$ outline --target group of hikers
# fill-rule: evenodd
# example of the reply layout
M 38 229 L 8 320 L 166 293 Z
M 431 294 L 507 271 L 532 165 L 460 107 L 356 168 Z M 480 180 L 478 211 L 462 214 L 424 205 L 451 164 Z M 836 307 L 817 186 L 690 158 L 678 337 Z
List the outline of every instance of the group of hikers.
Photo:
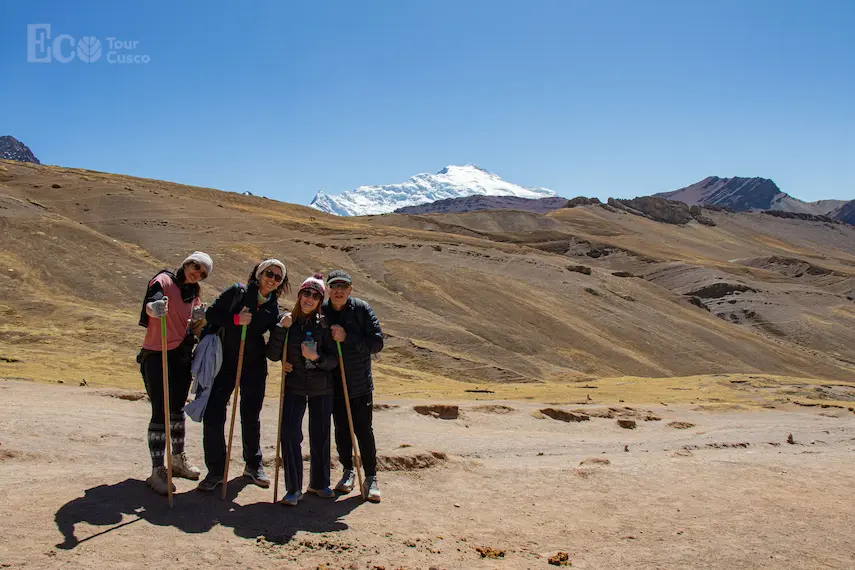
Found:
M 263 489 L 271 485 L 262 463 L 260 414 L 265 394 L 268 359 L 282 362 L 284 393 L 281 398 L 280 438 L 286 494 L 279 503 L 295 507 L 303 497 L 302 423 L 307 407 L 310 451 L 310 476 L 306 491 L 323 498 L 336 498 L 336 491 L 349 494 L 355 486 L 353 439 L 357 440 L 365 476 L 361 492 L 368 501 L 379 502 L 381 495 L 376 475 L 376 450 L 373 429 L 373 386 L 371 355 L 383 349 L 383 335 L 375 313 L 368 303 L 352 296 L 352 277 L 344 270 L 331 270 L 325 280 L 319 272 L 305 279 L 299 286 L 296 303 L 291 310 L 279 308 L 280 296 L 291 288 L 285 264 L 275 258 L 262 261 L 253 267 L 246 284 L 237 283 L 224 290 L 207 308 L 202 301 L 199 283 L 212 275 L 213 261 L 207 253 L 197 251 L 189 255 L 175 271 L 161 270 L 148 284 L 138 324 L 146 328 L 145 340 L 137 359 L 152 409 L 147 437 L 153 470 L 146 483 L 163 496 L 175 490 L 165 463 L 168 432 L 171 446 L 171 476 L 199 480 L 202 473 L 188 459 L 185 450 L 185 407 L 200 357 L 220 366 L 208 388 L 196 387 L 196 411 L 191 417 L 202 420 L 204 458 L 208 473 L 199 483 L 198 491 L 210 492 L 227 483 L 227 450 L 224 432 L 229 400 L 235 390 L 238 371 L 244 468 L 243 475 Z M 334 489 L 330 488 L 331 415 L 343 476 Z M 215 354 L 201 346 L 209 335 L 217 335 L 221 346 Z M 168 394 L 164 394 L 164 369 L 167 373 Z M 169 400 L 167 419 L 164 398 Z

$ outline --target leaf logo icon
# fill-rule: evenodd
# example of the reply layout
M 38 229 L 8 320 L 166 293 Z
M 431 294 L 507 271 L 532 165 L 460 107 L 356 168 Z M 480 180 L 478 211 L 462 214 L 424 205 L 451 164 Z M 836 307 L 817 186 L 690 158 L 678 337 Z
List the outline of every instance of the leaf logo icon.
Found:
M 80 60 L 86 63 L 93 63 L 99 60 L 102 54 L 102 50 L 101 43 L 97 37 L 93 36 L 85 36 L 79 40 L 77 47 L 77 54 Z

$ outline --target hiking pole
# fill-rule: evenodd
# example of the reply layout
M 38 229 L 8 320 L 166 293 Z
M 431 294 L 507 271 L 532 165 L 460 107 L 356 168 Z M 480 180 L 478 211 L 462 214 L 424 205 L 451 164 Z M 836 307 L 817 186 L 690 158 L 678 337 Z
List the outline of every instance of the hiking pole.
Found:
M 280 462 L 282 417 L 284 405 L 285 383 L 286 375 L 285 366 L 287 354 L 288 341 L 290 329 L 286 333 L 285 341 L 282 353 L 282 368 L 280 392 L 280 398 L 278 422 L 278 426 L 276 440 L 276 452 L 273 503 L 276 503 L 278 496 L 278 477 Z
M 227 450 L 223 480 L 221 499 L 226 499 L 227 493 L 228 475 L 236 413 L 237 413 L 238 398 L 239 392 L 246 335 L 247 325 L 243 325 L 241 331 L 241 338 L 240 342 L 235 386 L 232 407 L 232 412 Z
M 161 319 L 161 334 L 163 393 L 165 428 L 167 475 L 168 499 L 169 508 L 173 508 L 172 462 L 171 455 L 171 421 L 169 405 L 168 363 L 167 344 L 166 314 Z
M 344 398 L 345 402 L 346 410 L 353 450 L 354 460 L 354 467 L 357 474 L 360 491 L 360 495 L 365 499 L 359 450 L 354 428 L 348 392 L 346 382 L 346 378 L 342 352 L 341 343 L 336 341 L 338 352 Z

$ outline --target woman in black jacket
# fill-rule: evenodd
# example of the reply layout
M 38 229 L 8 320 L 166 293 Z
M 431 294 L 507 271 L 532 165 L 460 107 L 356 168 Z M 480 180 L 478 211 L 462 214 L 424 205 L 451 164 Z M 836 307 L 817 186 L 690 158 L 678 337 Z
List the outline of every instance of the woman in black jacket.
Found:
M 301 284 L 293 312 L 282 319 L 282 325 L 272 333 L 266 354 L 272 360 L 281 360 L 284 345 L 287 340 L 285 368 L 287 372 L 282 417 L 281 443 L 286 494 L 280 503 L 295 507 L 302 497 L 303 470 L 301 444 L 303 439 L 302 422 L 308 403 L 309 415 L 310 464 L 310 479 L 307 491 L 324 498 L 334 498 L 335 494 L 330 488 L 330 449 L 332 398 L 333 389 L 331 371 L 337 364 L 336 349 L 319 308 L 326 292 L 322 274 L 315 274 Z
M 223 291 L 206 312 L 208 327 L 205 334 L 224 333 L 222 345 L 223 353 L 222 366 L 213 383 L 203 419 L 203 447 L 208 474 L 198 487 L 202 491 L 212 491 L 222 484 L 227 450 L 224 433 L 227 413 L 226 408 L 235 386 L 242 326 L 247 326 L 241 377 L 240 409 L 243 453 L 246 464 L 244 472 L 258 486 L 267 488 L 271 482 L 262 467 L 262 454 L 260 446 L 260 414 L 264 397 L 267 372 L 265 333 L 274 329 L 283 317 L 279 313 L 278 299 L 288 286 L 286 268 L 280 260 L 268 259 L 257 264 L 253 269 L 246 286 L 238 283 Z

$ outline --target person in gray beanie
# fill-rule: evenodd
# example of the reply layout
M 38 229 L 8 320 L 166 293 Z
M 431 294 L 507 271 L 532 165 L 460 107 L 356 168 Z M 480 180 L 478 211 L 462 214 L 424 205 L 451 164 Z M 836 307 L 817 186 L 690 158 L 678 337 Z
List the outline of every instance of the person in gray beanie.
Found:
M 212 258 L 204 252 L 196 251 L 189 255 L 176 271 L 162 270 L 148 282 L 138 325 L 147 328 L 143 345 L 137 357 L 145 387 L 151 403 L 151 417 L 148 427 L 147 440 L 152 463 L 152 474 L 146 481 L 158 494 L 168 495 L 168 477 L 164 462 L 166 443 L 166 421 L 170 421 L 172 452 L 172 475 L 193 480 L 199 480 L 200 470 L 189 462 L 185 453 L 185 417 L 183 409 L 191 384 L 191 370 L 193 347 L 204 323 L 205 308 L 201 300 L 201 290 L 199 284 L 211 274 L 213 267 Z M 169 377 L 169 394 L 165 395 L 163 389 L 161 319 L 166 319 L 167 361 Z M 169 399 L 169 419 L 164 416 L 164 397 Z

